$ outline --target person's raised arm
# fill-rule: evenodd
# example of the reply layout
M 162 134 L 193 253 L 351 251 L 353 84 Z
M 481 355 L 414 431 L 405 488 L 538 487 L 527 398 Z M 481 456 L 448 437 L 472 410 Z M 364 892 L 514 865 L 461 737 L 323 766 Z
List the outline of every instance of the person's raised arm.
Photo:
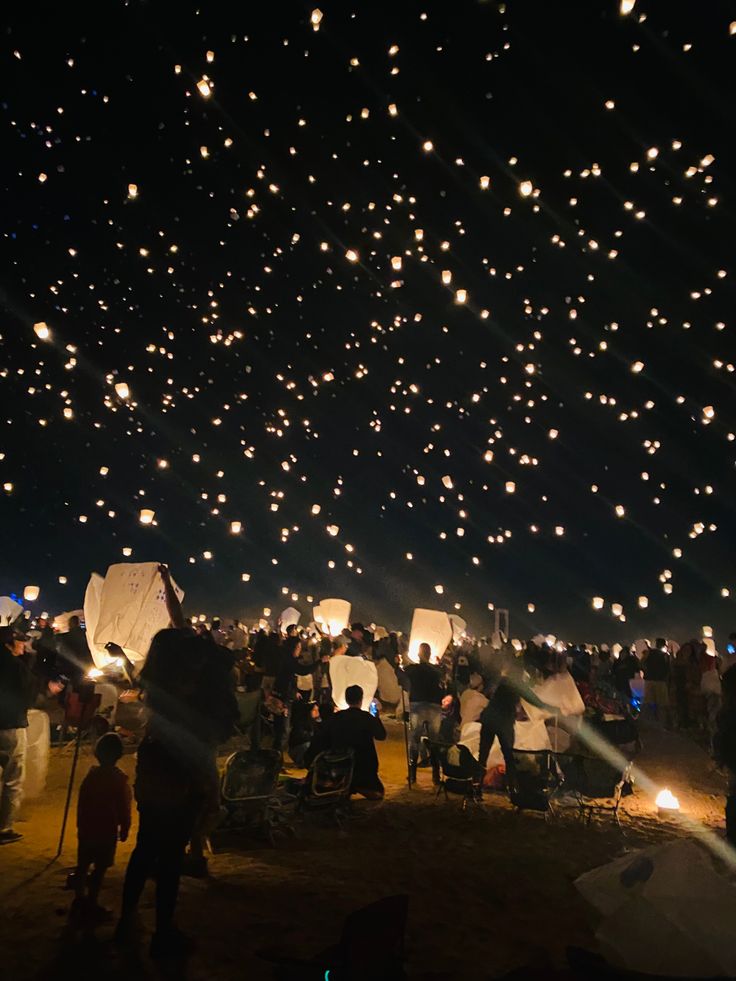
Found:
M 185 627 L 185 621 L 180 602 L 173 587 L 168 567 L 162 563 L 158 568 L 160 574 L 164 585 L 166 605 L 172 627 L 179 629 Z

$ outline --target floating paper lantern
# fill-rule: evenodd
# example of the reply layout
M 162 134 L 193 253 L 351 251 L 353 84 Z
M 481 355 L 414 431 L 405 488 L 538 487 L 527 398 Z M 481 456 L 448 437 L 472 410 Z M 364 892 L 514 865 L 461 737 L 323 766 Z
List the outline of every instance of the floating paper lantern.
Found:
M 239 521 L 232 521 L 230 524 L 230 534 L 240 534 L 242 527 L 242 523 Z
M 419 660 L 419 648 L 422 643 L 427 643 L 430 647 L 432 654 L 432 660 L 438 661 L 442 656 L 453 638 L 453 628 L 448 614 L 443 611 L 420 609 L 414 609 L 409 644 L 408 655 L 409 659 L 415 662 Z
M 604 597 L 594 597 L 592 600 L 592 605 L 594 610 L 599 610 L 603 609 L 604 605 Z
M 466 621 L 456 614 L 447 614 L 452 628 L 452 641 L 457 644 L 464 638 L 467 625 Z
M 197 82 L 197 88 L 200 94 L 204 98 L 209 98 L 211 94 L 211 86 L 209 80 L 203 77 L 201 80 Z
M 153 523 L 155 516 L 155 511 L 150 509 L 141 509 L 139 516 L 139 520 L 141 524 L 145 525 L 149 525 Z
M 290 626 L 294 626 L 298 625 L 301 615 L 300 611 L 291 606 L 282 611 L 279 617 L 281 628 L 284 632 Z
M 511 494 L 515 493 L 516 487 L 515 482 L 511 481 L 506 481 L 505 487 L 506 493 Z
M 323 626 L 331 636 L 336 637 L 348 626 L 350 621 L 351 605 L 347 600 L 331 598 L 322 601 L 314 608 L 313 613 L 315 622 Z
M 34 324 L 34 331 L 38 337 L 42 340 L 48 340 L 50 336 L 50 330 L 45 322 L 39 322 Z
M 648 608 L 649 602 L 648 597 L 644 596 L 639 596 L 638 601 L 639 608 L 644 609 Z
M 133 199 L 137 198 L 138 194 L 138 186 L 134 183 L 129 183 L 127 190 L 129 199 Z
M 613 603 L 611 606 L 611 611 L 614 617 L 620 617 L 623 613 L 623 606 L 618 603 Z
M 713 638 L 713 628 L 710 626 L 703 626 L 702 630 L 704 638 L 709 639 Z
M 35 585 L 27 585 L 24 589 L 23 597 L 26 601 L 30 602 L 34 602 L 39 598 L 40 592 L 40 587 Z
M 519 183 L 519 192 L 522 197 L 526 197 L 530 196 L 533 192 L 533 185 L 531 181 L 526 180 Z
M 120 382 L 115 385 L 115 391 L 119 398 L 124 399 L 128 399 L 130 394 L 129 386 L 124 382 Z
M 635 6 L 636 0 L 620 0 L 620 14 L 623 16 L 629 15 L 633 11 Z

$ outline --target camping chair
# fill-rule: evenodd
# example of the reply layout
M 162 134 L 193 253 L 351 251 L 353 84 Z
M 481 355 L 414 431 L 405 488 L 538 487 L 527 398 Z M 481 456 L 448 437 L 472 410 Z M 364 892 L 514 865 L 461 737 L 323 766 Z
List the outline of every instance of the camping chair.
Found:
M 260 748 L 261 725 L 261 715 L 263 694 L 260 688 L 250 692 L 235 692 L 239 715 L 236 725 L 238 732 L 249 737 L 251 750 L 256 750 Z
M 580 818 L 586 818 L 586 823 L 590 824 L 594 812 L 611 813 L 616 823 L 620 826 L 618 812 L 622 797 L 631 793 L 631 784 L 630 780 L 632 763 L 627 763 L 623 770 L 598 757 L 569 754 L 559 754 L 556 760 L 562 774 L 562 783 L 558 795 L 555 795 L 555 803 L 568 794 L 572 794 Z
M 448 792 L 462 795 L 462 812 L 472 803 L 482 804 L 482 781 L 485 771 L 466 746 L 454 744 L 433 743 L 429 744 L 432 760 L 437 762 L 439 770 L 439 781 L 437 785 L 436 798 L 443 794 L 446 802 L 448 799 Z
M 354 762 L 352 749 L 341 751 L 325 750 L 317 755 L 304 782 L 297 804 L 297 812 L 302 813 L 323 813 L 333 817 L 340 828 L 349 808 Z
M 552 810 L 550 800 L 560 781 L 558 770 L 554 760 L 554 755 L 550 750 L 532 751 L 514 749 L 513 754 L 515 773 L 512 780 L 511 775 L 507 773 L 507 780 L 509 784 L 509 795 L 511 802 L 519 811 L 530 810 L 542 812 L 546 814 Z
M 293 832 L 293 823 L 290 819 L 289 808 L 293 809 L 294 799 L 277 792 L 278 779 L 281 767 L 281 754 L 275 750 L 252 749 L 233 753 L 227 759 L 221 781 L 221 801 L 223 816 L 217 831 L 230 830 L 242 831 L 250 829 L 262 832 L 270 844 L 274 846 L 276 833 L 288 834 Z

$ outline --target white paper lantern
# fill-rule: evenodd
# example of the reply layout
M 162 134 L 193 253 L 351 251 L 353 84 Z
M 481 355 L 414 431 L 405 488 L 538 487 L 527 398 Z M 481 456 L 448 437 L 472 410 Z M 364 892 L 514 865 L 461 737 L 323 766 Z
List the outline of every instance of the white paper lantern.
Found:
M 705 625 L 702 629 L 703 634 L 703 638 L 707 639 L 711 639 L 713 636 L 713 627 Z M 29 597 L 24 597 L 27 598 Z
M 119 398 L 123 399 L 127 399 L 130 394 L 129 386 L 124 382 L 120 382 L 115 385 L 115 391 Z
M 648 597 L 644 596 L 639 596 L 638 601 L 639 608 L 644 609 L 648 608 L 649 602 Z
M 32 602 L 36 601 L 39 597 L 40 593 L 40 587 L 36 585 L 27 585 L 24 589 L 23 597 L 27 602 Z
M 443 611 L 416 609 L 414 611 L 410 636 L 408 654 L 409 659 L 415 662 L 419 661 L 419 648 L 422 643 L 427 643 L 430 647 L 433 661 L 439 661 L 453 638 L 453 629 L 449 616 Z
M 330 678 L 332 689 L 332 697 L 338 709 L 346 709 L 345 690 L 352 685 L 359 685 L 363 691 L 363 699 L 361 707 L 364 711 L 368 711 L 378 685 L 378 677 L 376 664 L 363 658 L 344 655 L 335 655 L 330 660 Z
M 155 516 L 155 511 L 150 509 L 141 509 L 139 516 L 139 520 L 141 524 L 145 525 L 149 525 L 153 523 Z
M 301 616 L 301 612 L 291 606 L 281 612 L 279 619 L 283 632 L 290 626 L 294 626 L 298 624 Z
M 614 617 L 620 617 L 623 613 L 623 606 L 618 603 L 613 603 L 611 606 L 611 611 Z
M 314 608 L 313 613 L 315 622 L 323 626 L 331 636 L 336 637 L 348 626 L 350 621 L 351 605 L 347 600 L 331 598 L 322 601 Z
M 604 605 L 604 598 L 600 597 L 594 597 L 592 601 L 592 605 L 594 610 L 599 610 L 603 609 Z

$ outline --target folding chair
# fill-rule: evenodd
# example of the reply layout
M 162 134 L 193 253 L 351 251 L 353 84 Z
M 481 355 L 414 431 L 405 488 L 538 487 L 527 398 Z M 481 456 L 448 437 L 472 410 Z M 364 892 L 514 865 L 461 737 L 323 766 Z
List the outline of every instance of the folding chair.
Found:
M 233 753 L 227 759 L 221 781 L 221 801 L 223 816 L 217 831 L 230 830 L 238 831 L 253 830 L 262 832 L 271 845 L 275 845 L 275 837 L 277 833 L 288 834 L 293 833 L 293 821 L 289 818 L 296 802 L 295 798 L 277 792 L 278 782 L 281 765 L 281 754 L 276 750 L 252 749 Z
M 316 756 L 303 785 L 297 804 L 297 813 L 320 813 L 332 816 L 337 824 L 341 827 L 349 809 L 354 763 L 353 750 L 349 749 L 342 751 L 325 750 Z
M 458 744 L 430 743 L 430 752 L 433 760 L 438 764 L 439 780 L 436 791 L 436 798 L 443 794 L 446 802 L 449 793 L 462 795 L 462 811 L 466 810 L 471 803 L 482 804 L 482 781 L 485 771 L 467 747 Z
M 622 798 L 631 792 L 630 776 L 633 764 L 629 762 L 623 769 L 613 766 L 602 758 L 571 754 L 559 754 L 556 758 L 563 780 L 553 803 L 557 804 L 567 794 L 572 794 L 580 818 L 590 824 L 594 812 L 611 813 L 616 823 L 620 826 L 618 812 Z
M 513 755 L 515 774 L 507 774 L 509 795 L 511 802 L 518 810 L 533 810 L 546 814 L 552 810 L 550 800 L 560 782 L 559 772 L 554 760 L 554 755 L 550 750 L 532 751 L 514 749 Z

